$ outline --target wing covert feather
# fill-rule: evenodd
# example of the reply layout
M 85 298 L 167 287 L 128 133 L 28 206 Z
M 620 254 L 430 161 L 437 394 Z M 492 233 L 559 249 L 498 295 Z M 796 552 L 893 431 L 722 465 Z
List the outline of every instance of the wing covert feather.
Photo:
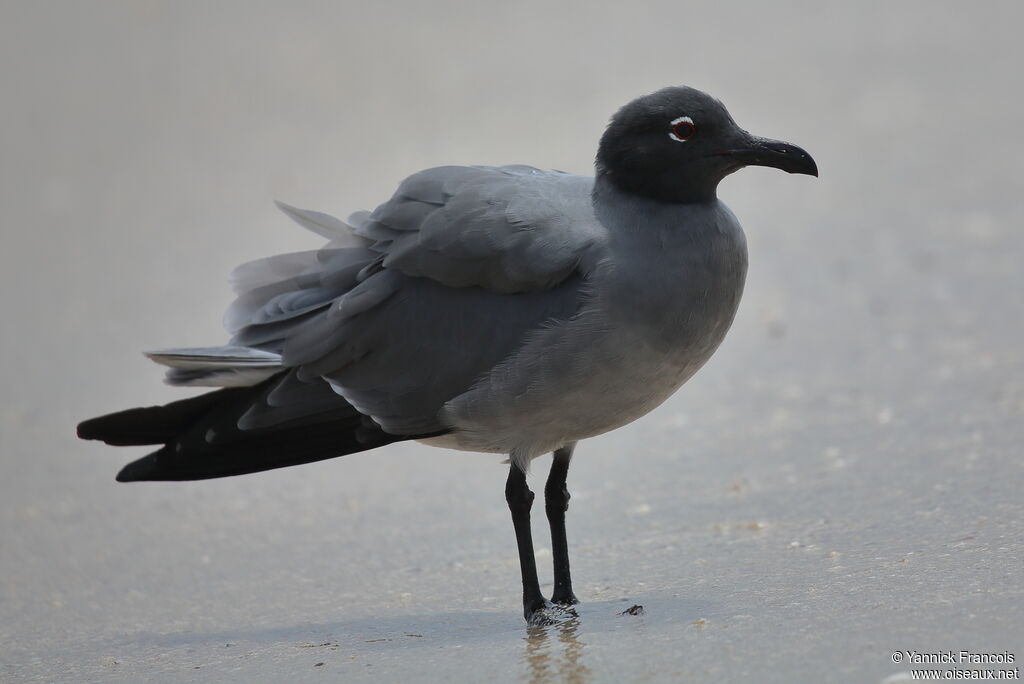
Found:
M 577 267 L 590 248 L 604 239 L 603 230 L 592 213 L 590 198 L 593 179 L 520 166 L 510 167 L 439 167 L 422 171 L 405 180 L 391 199 L 378 207 L 361 226 L 354 228 L 357 234 L 375 241 L 370 248 L 384 254 L 384 266 L 412 276 L 428 278 L 450 287 L 480 287 L 502 293 L 530 292 L 548 289 L 567 278 Z
M 334 404 L 321 396 L 326 383 L 348 403 L 393 434 L 423 434 L 447 427 L 438 422 L 443 403 L 463 392 L 518 348 L 524 338 L 536 329 L 573 316 L 586 300 L 585 275 L 594 264 L 606 237 L 590 206 L 591 178 L 520 167 L 440 167 L 413 174 L 402 183 L 392 198 L 369 214 L 354 214 L 344 223 L 320 213 L 282 206 L 295 221 L 335 239 L 319 252 L 274 257 L 239 268 L 234 281 L 240 295 L 225 317 L 234 343 L 281 354 L 283 368 L 289 371 L 262 407 L 245 416 L 242 427 L 297 420 L 304 411 L 333 410 Z M 334 238 L 348 228 L 362 244 Z

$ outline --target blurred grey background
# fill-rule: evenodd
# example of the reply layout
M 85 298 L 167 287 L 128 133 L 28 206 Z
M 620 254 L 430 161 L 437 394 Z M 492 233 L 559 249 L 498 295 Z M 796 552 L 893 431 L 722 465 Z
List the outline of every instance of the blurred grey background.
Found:
M 1020 443 L 1024 437 L 1022 47 L 1020 2 L 410 2 L 6 2 L 0 3 L 0 205 L 3 214 L 0 453 L 0 681 L 18 682 L 154 681 L 862 682 L 899 681 L 911 667 L 892 663 L 893 650 L 1007 650 L 1024 659 L 1021 566 L 1024 537 Z M 76 441 L 74 424 L 101 412 L 180 398 L 140 350 L 223 342 L 219 317 L 231 298 L 225 275 L 241 261 L 319 244 L 273 208 L 272 198 L 336 214 L 376 206 L 405 175 L 431 165 L 524 163 L 588 174 L 604 122 L 626 100 L 669 84 L 691 84 L 722 98 L 742 127 L 805 146 L 820 163 L 820 180 L 754 168 L 726 179 L 719 191 L 747 229 L 751 256 L 747 293 L 731 335 L 710 364 L 665 406 L 631 426 L 581 444 L 570 477 L 569 532 L 581 605 L 579 619 L 555 628 L 527 630 L 520 616 L 516 555 L 497 458 L 406 444 L 310 466 L 203 483 L 115 485 L 121 464 L 143 453 Z M 535 534 L 543 582 L 550 583 L 548 536 L 540 521 Z M 643 616 L 617 615 L 635 603 L 646 607 Z

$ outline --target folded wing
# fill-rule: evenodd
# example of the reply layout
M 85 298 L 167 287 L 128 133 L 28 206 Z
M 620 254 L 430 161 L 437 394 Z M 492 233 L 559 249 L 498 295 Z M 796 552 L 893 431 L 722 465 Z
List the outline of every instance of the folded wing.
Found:
M 585 300 L 584 280 L 605 237 L 589 206 L 593 179 L 520 167 L 438 167 L 406 178 L 393 197 L 371 213 L 354 214 L 346 223 L 323 214 L 279 205 L 291 218 L 331 241 L 320 251 L 283 255 L 243 265 L 231 275 L 238 297 L 226 314 L 224 323 L 233 336 L 229 346 L 212 350 L 173 350 L 155 358 L 173 367 L 167 380 L 176 384 L 250 385 L 287 370 L 287 380 L 239 424 L 264 429 L 279 420 L 295 420 L 296 406 L 315 415 L 321 403 L 324 416 L 338 409 L 335 400 L 318 389 L 324 382 L 357 411 L 374 419 L 386 432 L 398 435 L 428 434 L 447 428 L 438 422 L 438 410 L 513 352 L 531 331 L 572 317 Z

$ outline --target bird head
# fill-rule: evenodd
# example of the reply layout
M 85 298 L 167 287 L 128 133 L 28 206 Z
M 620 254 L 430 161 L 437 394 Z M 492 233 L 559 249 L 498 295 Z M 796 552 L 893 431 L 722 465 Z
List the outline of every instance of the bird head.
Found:
M 629 102 L 614 115 L 600 142 L 596 163 L 598 175 L 609 180 L 622 191 L 667 202 L 681 203 L 710 201 L 715 198 L 718 183 L 726 176 L 745 166 L 754 165 L 774 167 L 788 172 L 818 176 L 817 166 L 809 154 L 796 145 L 752 135 L 738 126 L 721 102 L 701 91 L 687 87 L 669 87 Z

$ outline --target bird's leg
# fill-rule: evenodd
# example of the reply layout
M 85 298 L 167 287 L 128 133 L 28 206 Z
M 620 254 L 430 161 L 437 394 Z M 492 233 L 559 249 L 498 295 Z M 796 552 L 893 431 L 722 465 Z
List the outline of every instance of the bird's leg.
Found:
M 536 567 L 530 522 L 530 513 L 535 494 L 528 488 L 525 472 L 513 461 L 510 467 L 505 493 L 515 530 L 521 569 L 523 592 L 524 616 L 528 622 L 532 622 L 536 614 L 548 605 L 540 590 Z
M 579 603 L 572 590 L 565 524 L 565 517 L 570 497 L 566 484 L 567 474 L 575 442 L 555 451 L 549 476 L 545 486 L 545 507 L 551 530 L 554 577 L 554 588 L 551 600 L 554 604 L 567 606 Z

